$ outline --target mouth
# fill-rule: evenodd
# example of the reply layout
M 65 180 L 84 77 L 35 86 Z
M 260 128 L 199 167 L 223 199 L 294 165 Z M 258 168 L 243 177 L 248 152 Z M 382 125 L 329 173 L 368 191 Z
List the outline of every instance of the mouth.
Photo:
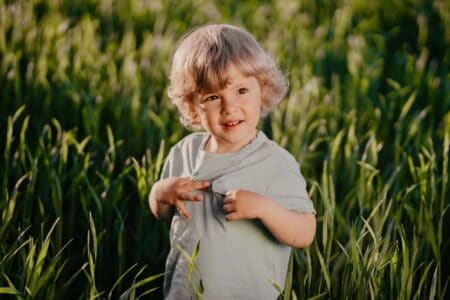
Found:
M 236 127 L 244 121 L 240 120 L 230 120 L 232 121 L 228 121 L 221 124 L 224 127 L 228 129 L 231 129 Z

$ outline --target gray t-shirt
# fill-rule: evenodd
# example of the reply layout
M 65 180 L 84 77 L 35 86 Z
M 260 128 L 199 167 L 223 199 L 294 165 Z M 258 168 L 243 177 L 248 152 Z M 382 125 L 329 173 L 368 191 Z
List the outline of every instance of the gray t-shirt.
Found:
M 251 143 L 234 153 L 216 154 L 203 151 L 205 143 L 210 135 L 206 133 L 194 133 L 186 137 L 172 148 L 165 162 L 161 178 L 177 176 L 190 176 L 195 180 L 206 180 L 213 184 L 204 192 L 204 200 L 200 202 L 185 202 L 186 207 L 192 216 L 192 221 L 187 221 L 177 212 L 173 215 L 170 231 L 171 249 L 167 258 L 164 291 L 166 299 L 196 299 L 195 294 L 189 284 L 189 262 L 178 249 L 182 249 L 187 253 L 192 254 L 196 244 L 200 241 L 198 256 L 195 261 L 196 267 L 191 275 L 193 285 L 197 287 L 201 277 L 204 288 L 203 298 L 216 300 L 227 299 L 276 299 L 278 293 L 273 284 L 284 287 L 291 248 L 278 242 L 259 220 L 250 220 L 226 221 L 223 206 L 224 194 L 229 190 L 239 188 L 255 192 L 269 197 L 288 209 L 309 213 L 315 213 L 314 207 L 307 194 L 305 181 L 300 172 L 299 165 L 288 152 L 269 139 L 260 131 Z

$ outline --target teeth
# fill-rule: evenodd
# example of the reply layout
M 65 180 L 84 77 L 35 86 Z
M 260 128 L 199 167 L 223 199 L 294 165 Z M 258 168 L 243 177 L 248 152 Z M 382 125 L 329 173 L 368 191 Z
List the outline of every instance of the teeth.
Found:
M 224 124 L 227 126 L 231 126 L 236 125 L 240 122 L 238 121 L 234 121 L 232 122 L 228 122 Z

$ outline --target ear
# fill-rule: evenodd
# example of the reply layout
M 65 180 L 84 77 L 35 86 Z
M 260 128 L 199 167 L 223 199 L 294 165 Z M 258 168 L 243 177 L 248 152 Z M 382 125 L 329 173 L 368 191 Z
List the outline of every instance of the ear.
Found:
M 261 112 L 265 111 L 270 104 L 270 99 L 269 101 L 268 95 L 270 91 L 268 84 L 261 84 L 260 82 L 261 94 L 261 99 L 260 108 Z
M 195 103 L 189 102 L 188 107 L 188 115 L 191 121 L 191 124 L 195 126 L 199 126 L 200 124 L 200 119 L 198 111 L 198 107 L 194 104 Z

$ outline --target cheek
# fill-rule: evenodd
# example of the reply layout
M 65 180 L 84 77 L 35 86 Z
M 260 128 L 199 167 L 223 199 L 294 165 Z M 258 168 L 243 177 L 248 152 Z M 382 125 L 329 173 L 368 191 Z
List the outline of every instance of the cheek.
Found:
M 254 118 L 255 122 L 258 123 L 261 117 L 261 108 L 259 107 L 256 111 L 255 109 Z
M 253 114 L 259 119 L 263 110 L 263 100 L 261 97 L 260 100 L 254 103 L 253 106 Z
M 212 116 L 201 111 L 200 111 L 198 115 L 199 117 L 199 122 L 205 129 L 205 127 L 209 128 L 210 126 L 214 124 L 214 120 L 213 116 Z

